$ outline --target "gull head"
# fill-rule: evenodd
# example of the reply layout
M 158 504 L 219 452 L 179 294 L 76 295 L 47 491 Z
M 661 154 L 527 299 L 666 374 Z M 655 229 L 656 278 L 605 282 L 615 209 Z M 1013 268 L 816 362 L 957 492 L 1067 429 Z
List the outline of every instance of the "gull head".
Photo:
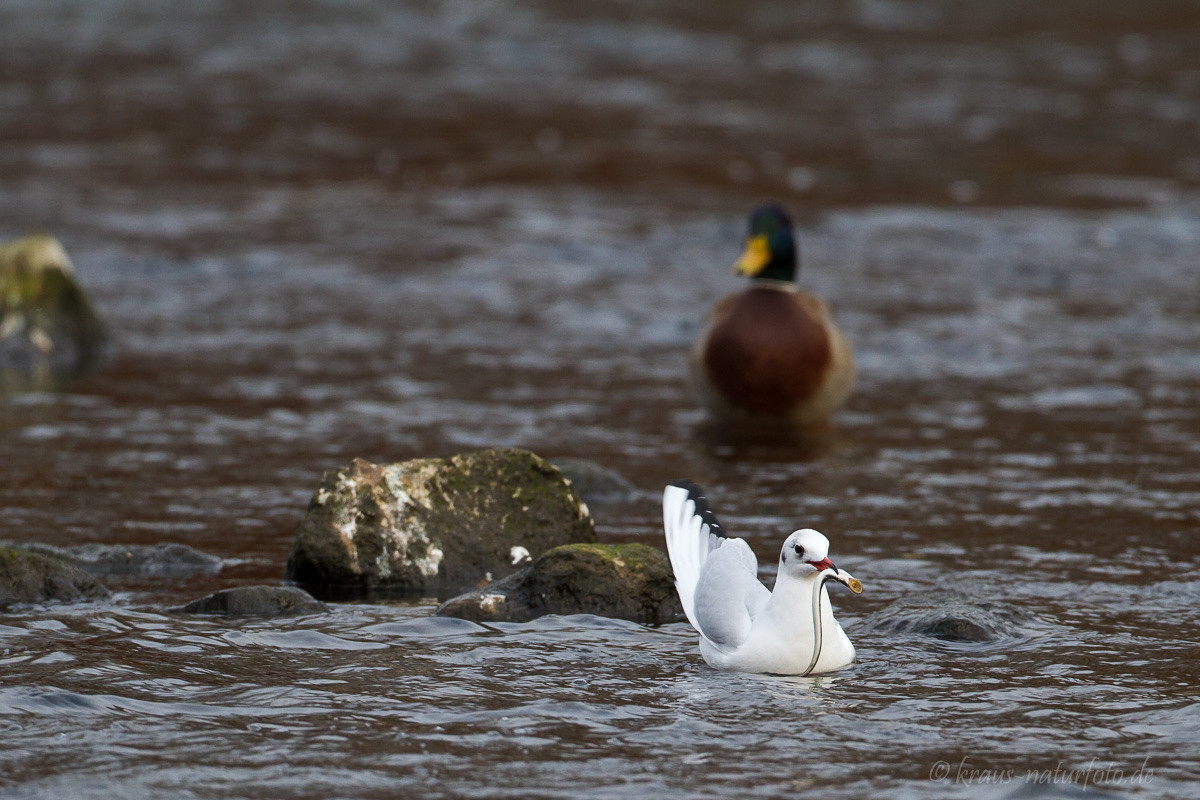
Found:
M 802 529 L 792 532 L 785 541 L 781 551 L 779 571 L 798 578 L 810 577 L 826 570 L 833 572 L 830 577 L 844 584 L 855 593 L 862 593 L 862 584 L 847 572 L 839 569 L 828 559 L 829 541 L 824 535 L 813 529 Z

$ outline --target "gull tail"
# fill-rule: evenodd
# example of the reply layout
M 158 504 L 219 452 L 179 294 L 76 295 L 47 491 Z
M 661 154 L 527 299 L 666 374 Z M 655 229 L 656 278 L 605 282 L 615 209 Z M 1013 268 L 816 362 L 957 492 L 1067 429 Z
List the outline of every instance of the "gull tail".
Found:
M 708 504 L 702 489 L 692 481 L 680 480 L 666 485 L 663 497 L 663 514 L 665 535 L 677 591 L 687 618 L 694 628 L 701 630 L 695 615 L 695 595 L 701 567 L 711 552 L 721 545 L 721 539 L 728 538 Z

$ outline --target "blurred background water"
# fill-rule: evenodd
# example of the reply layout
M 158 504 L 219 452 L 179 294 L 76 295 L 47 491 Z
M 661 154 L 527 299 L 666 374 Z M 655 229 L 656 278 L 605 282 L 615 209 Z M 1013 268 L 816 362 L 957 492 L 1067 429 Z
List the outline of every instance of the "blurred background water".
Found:
M 0 539 L 54 544 L 184 542 L 223 559 L 222 571 L 169 582 L 130 578 L 112 603 L 15 609 L 0 616 L 0 791 L 6 796 L 565 796 L 816 796 L 839 790 L 898 797 L 1077 797 L 1084 772 L 1031 781 L 1027 771 L 1093 770 L 1088 796 L 1188 796 L 1195 791 L 1200 575 L 1200 271 L 1200 11 L 1191 2 L 744 2 L 731 7 L 662 2 L 53 3 L 0 4 L 0 239 L 42 229 L 61 238 L 114 338 L 111 362 L 64 392 L 19 392 L 0 399 Z M 847 671 L 819 679 L 765 678 L 708 671 L 685 624 L 651 628 L 585 616 L 488 627 L 427 617 L 433 603 L 337 605 L 329 616 L 260 622 L 185 619 L 161 610 L 222 586 L 278 581 L 299 519 L 322 472 L 357 457 L 391 462 L 500 445 L 593 460 L 621 472 L 644 492 L 638 500 L 593 507 L 601 540 L 660 542 L 658 489 L 681 475 L 705 484 L 724 523 L 772 565 L 785 533 L 809 524 L 831 536 L 835 561 L 865 581 L 865 594 L 833 598 L 861 660 Z M 684 354 L 710 304 L 740 285 L 729 274 L 749 208 L 776 198 L 798 218 L 803 284 L 828 299 L 858 353 L 858 388 L 832 430 L 789 442 L 743 442 L 712 432 L 684 387 Z M 926 597 L 967 604 L 991 623 L 989 642 L 948 642 L 895 627 L 888 614 Z

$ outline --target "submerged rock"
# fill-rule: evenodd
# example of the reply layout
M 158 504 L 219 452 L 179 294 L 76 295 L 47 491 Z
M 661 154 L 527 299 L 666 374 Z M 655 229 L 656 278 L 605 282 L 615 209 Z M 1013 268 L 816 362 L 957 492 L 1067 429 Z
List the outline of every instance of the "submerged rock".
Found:
M 589 460 L 574 458 L 559 458 L 552 462 L 572 484 L 585 502 L 591 504 L 630 502 L 638 496 L 638 491 L 631 483 L 616 471 Z
M 421 459 L 383 466 L 356 459 L 350 467 L 325 474 L 295 538 L 286 569 L 285 579 L 310 587 L 355 588 L 362 591 L 449 594 L 513 572 L 523 557 L 536 557 L 549 548 L 572 542 L 596 540 L 591 516 L 575 490 L 556 468 L 531 452 L 515 449 L 492 449 L 445 459 Z
M 276 616 L 323 613 L 328 611 L 328 607 L 298 587 L 259 585 L 247 587 L 240 587 L 222 590 L 172 610 L 176 613 L 231 616 Z
M 95 363 L 102 353 L 105 337 L 104 330 L 89 301 L 76 281 L 73 267 L 62 245 L 53 237 L 33 234 L 0 247 L 0 370 L 5 383 L 31 383 L 35 385 L 77 375 Z
M 105 577 L 129 577 L 174 578 L 216 573 L 222 568 L 221 559 L 180 543 L 165 543 L 154 545 L 118 545 L 93 543 L 84 545 L 61 548 L 43 544 L 22 544 L 14 546 L 31 551 L 44 553 L 64 559 L 95 575 Z
M 674 578 L 667 556 L 658 549 L 642 544 L 605 545 L 585 543 L 565 545 L 549 550 L 524 569 L 502 580 L 451 599 L 437 609 L 436 614 L 478 621 L 526 621 L 548 614 L 592 614 L 654 624 L 684 620 L 684 616 L 674 585 Z
M 108 590 L 91 575 L 66 560 L 48 554 L 7 547 L 0 547 L 0 608 L 15 603 L 37 603 L 49 601 L 73 601 L 101 599 L 109 595 Z
M 1034 619 L 1032 615 L 1020 609 L 998 603 L 974 600 L 965 594 L 951 590 L 941 590 L 899 599 L 884 609 L 868 616 L 863 623 L 878 630 L 900 633 L 909 633 L 953 642 L 988 642 L 1021 635 L 1025 625 Z

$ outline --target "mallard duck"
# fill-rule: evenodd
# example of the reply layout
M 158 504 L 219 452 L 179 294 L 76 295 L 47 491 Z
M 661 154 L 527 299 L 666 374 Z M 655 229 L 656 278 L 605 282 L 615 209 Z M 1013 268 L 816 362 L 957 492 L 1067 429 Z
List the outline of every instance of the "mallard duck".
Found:
M 803 426 L 824 423 L 850 393 L 854 376 L 853 351 L 821 298 L 798 289 L 794 282 L 798 268 L 797 252 L 790 219 L 778 205 L 765 205 L 752 211 L 744 251 L 734 264 L 735 273 L 750 277 L 753 284 L 745 291 L 724 298 L 713 308 L 690 354 L 690 377 L 702 404 L 720 421 L 767 420 Z

